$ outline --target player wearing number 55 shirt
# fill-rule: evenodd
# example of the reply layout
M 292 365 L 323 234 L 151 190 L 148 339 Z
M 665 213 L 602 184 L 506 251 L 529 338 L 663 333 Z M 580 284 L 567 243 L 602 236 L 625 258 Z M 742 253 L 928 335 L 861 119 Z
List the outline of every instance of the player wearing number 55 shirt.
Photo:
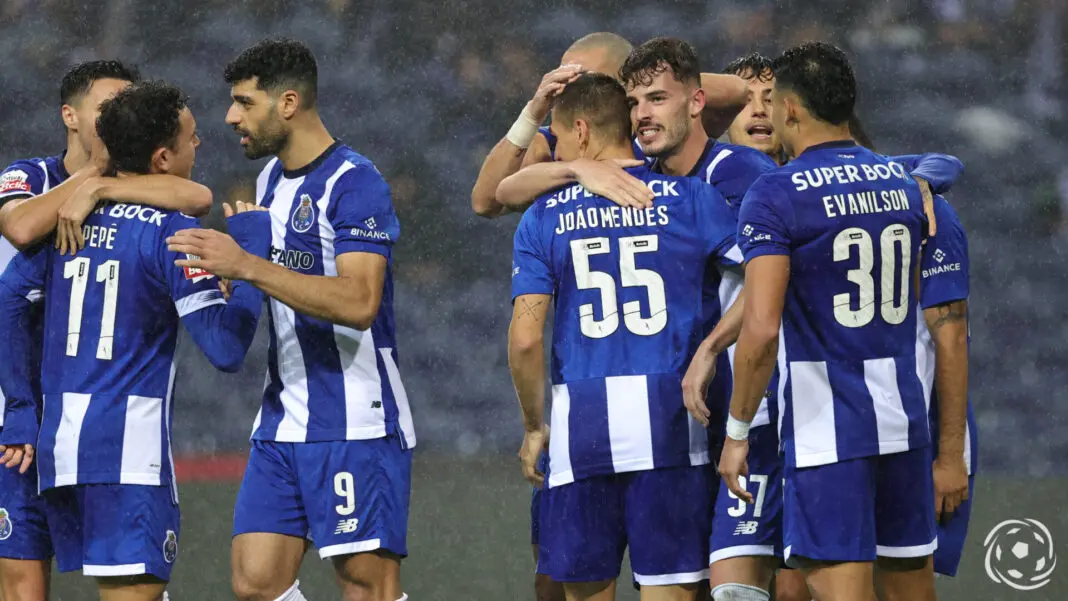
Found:
M 94 211 L 85 222 L 86 247 L 73 256 L 60 254 L 49 243 L 32 255 L 18 255 L 0 281 L 12 297 L 31 300 L 44 290 L 45 322 L 41 384 L 44 402 L 37 457 L 39 481 L 60 572 L 80 570 L 87 576 L 96 577 L 103 588 L 124 590 L 130 599 L 159 599 L 177 556 L 180 529 L 171 452 L 172 391 L 174 383 L 174 355 L 179 319 L 216 368 L 234 372 L 241 364 L 254 335 L 263 295 L 247 283 L 234 287 L 227 303 L 213 275 L 175 266 L 180 256 L 167 250 L 164 239 L 179 230 L 198 226 L 195 219 L 137 204 L 107 204 Z M 160 83 L 137 83 L 103 104 L 97 128 L 118 174 L 165 173 L 189 178 L 199 142 L 194 120 L 179 89 Z M 232 216 L 229 227 L 252 251 L 265 255 L 268 243 L 266 213 Z
M 745 474 L 748 428 L 778 359 L 780 377 L 781 433 L 785 454 L 784 515 L 784 551 L 787 559 L 805 569 L 814 596 L 825 600 L 874 598 L 872 572 L 875 559 L 917 576 L 936 545 L 929 436 L 923 390 L 916 368 L 917 316 L 913 279 L 926 224 L 919 187 L 901 165 L 858 146 L 850 137 L 848 121 L 855 101 L 855 79 L 845 54 L 833 46 L 816 42 L 787 50 L 775 63 L 776 84 L 772 93 L 773 119 L 793 162 L 758 179 L 742 203 L 738 240 L 745 254 L 747 301 L 735 358 L 735 384 L 720 470 L 726 484 L 736 495 L 751 501 L 751 495 L 739 486 L 738 476 Z M 921 590 L 912 598 L 931 598 Z
M 673 598 L 692 599 L 698 583 L 706 578 L 713 487 L 705 428 L 689 416 L 683 404 L 681 382 L 686 365 L 700 340 L 705 266 L 710 260 L 737 269 L 733 215 L 718 191 L 697 179 L 656 174 L 643 166 L 628 170 L 656 194 L 653 208 L 620 207 L 573 184 L 543 196 L 525 213 L 515 235 L 512 289 L 514 309 L 509 338 L 509 358 L 527 432 L 521 453 L 526 476 L 540 486 L 543 475 L 534 467 L 544 440 L 541 427 L 544 401 L 543 328 L 551 301 L 555 300 L 551 379 L 553 393 L 548 471 L 542 509 L 539 571 L 565 584 L 569 597 L 585 598 L 611 584 L 618 576 L 624 551 L 629 547 L 632 569 L 644 597 L 670 586 Z M 608 75 L 584 74 L 568 85 L 555 101 L 552 124 L 558 138 L 557 153 L 562 160 L 631 158 L 629 109 L 624 88 Z

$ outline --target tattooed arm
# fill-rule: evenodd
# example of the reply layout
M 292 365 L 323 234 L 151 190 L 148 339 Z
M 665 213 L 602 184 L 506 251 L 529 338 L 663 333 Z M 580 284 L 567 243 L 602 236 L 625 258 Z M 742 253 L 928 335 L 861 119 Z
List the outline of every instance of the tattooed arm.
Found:
M 551 299 L 551 295 L 537 294 L 524 294 L 515 298 L 512 319 L 509 331 L 508 355 L 512 378 L 522 411 L 525 434 L 520 453 L 525 477 L 536 485 L 540 485 L 544 477 L 536 468 L 538 455 L 544 447 L 545 435 L 542 429 L 545 389 L 544 344 L 544 330 Z
M 967 410 L 968 368 L 968 349 L 967 300 L 960 300 L 924 309 L 924 317 L 935 345 L 935 389 L 938 401 L 939 421 L 939 456 L 963 458 Z

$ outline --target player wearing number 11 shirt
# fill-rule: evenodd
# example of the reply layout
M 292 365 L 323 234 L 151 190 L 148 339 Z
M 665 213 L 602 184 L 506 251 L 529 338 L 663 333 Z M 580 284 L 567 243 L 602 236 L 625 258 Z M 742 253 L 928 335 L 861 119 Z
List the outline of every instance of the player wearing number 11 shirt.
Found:
M 851 141 L 848 121 L 855 99 L 855 79 L 844 53 L 830 45 L 816 43 L 789 49 L 776 61 L 773 118 L 789 155 L 797 157 L 784 167 L 761 176 L 748 192 L 740 210 L 738 242 L 745 254 L 747 301 L 735 358 L 735 385 L 720 471 L 728 487 L 742 498 L 752 498 L 739 486 L 738 476 L 745 473 L 748 428 L 778 357 L 781 436 L 785 453 L 784 540 L 786 558 L 804 568 L 814 597 L 825 600 L 874 598 L 871 562 L 928 557 L 936 546 L 929 434 L 922 386 L 916 371 L 916 305 L 913 278 L 926 225 L 919 188 L 902 166 Z
M 624 551 L 629 545 L 632 569 L 644 595 L 671 586 L 679 599 L 691 598 L 698 583 L 706 578 L 712 487 L 705 429 L 688 415 L 681 396 L 681 378 L 701 336 L 702 298 L 706 261 L 737 269 L 733 217 L 721 194 L 698 179 L 657 174 L 642 166 L 628 170 L 658 197 L 650 209 L 619 207 L 575 184 L 541 197 L 524 215 L 515 236 L 512 290 L 514 311 L 509 343 L 510 361 L 527 431 L 522 454 L 526 476 L 541 484 L 534 464 L 542 445 L 543 375 L 542 332 L 550 300 L 555 299 L 552 363 L 552 404 L 550 456 L 541 520 L 545 535 L 540 548 L 539 571 L 565 584 L 569 598 L 585 598 L 616 580 Z M 552 124 L 562 160 L 631 158 L 629 109 L 624 88 L 608 75 L 584 74 L 568 85 L 555 102 Z

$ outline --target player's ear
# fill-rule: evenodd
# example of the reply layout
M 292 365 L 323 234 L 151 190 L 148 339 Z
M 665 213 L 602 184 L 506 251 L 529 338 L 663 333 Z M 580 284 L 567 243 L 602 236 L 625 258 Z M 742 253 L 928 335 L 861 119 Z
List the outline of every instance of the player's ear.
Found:
M 695 118 L 701 115 L 706 103 L 706 96 L 704 90 L 699 85 L 692 94 L 690 101 L 690 117 Z
M 578 155 L 581 159 L 585 157 L 589 147 L 591 134 L 589 126 L 585 120 L 577 119 L 574 123 L 573 127 L 578 143 Z
M 66 128 L 76 130 L 79 124 L 75 108 L 68 104 L 64 104 L 61 108 L 61 117 Z
M 277 106 L 281 117 L 287 120 L 292 118 L 296 113 L 299 108 L 300 100 L 299 94 L 294 90 L 290 89 L 283 92 L 278 99 Z
M 783 96 L 784 122 L 786 126 L 795 126 L 798 122 L 798 112 L 800 107 L 795 98 L 788 94 Z
M 161 146 L 153 153 L 150 168 L 150 172 L 155 173 L 169 173 L 169 169 L 172 157 L 172 152 L 165 146 Z

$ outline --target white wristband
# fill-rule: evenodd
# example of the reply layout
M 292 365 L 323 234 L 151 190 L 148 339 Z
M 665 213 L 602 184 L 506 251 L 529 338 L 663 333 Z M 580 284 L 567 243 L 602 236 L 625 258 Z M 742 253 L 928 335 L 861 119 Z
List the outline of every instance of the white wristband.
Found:
M 511 127 L 506 137 L 509 142 L 518 147 L 524 149 L 528 148 L 533 140 L 538 131 L 540 124 L 533 116 L 530 112 L 529 107 L 525 107 Z
M 743 441 L 747 440 L 751 422 L 747 422 L 736 419 L 732 416 L 728 415 L 728 419 L 726 425 L 726 435 L 730 438 L 739 441 Z

